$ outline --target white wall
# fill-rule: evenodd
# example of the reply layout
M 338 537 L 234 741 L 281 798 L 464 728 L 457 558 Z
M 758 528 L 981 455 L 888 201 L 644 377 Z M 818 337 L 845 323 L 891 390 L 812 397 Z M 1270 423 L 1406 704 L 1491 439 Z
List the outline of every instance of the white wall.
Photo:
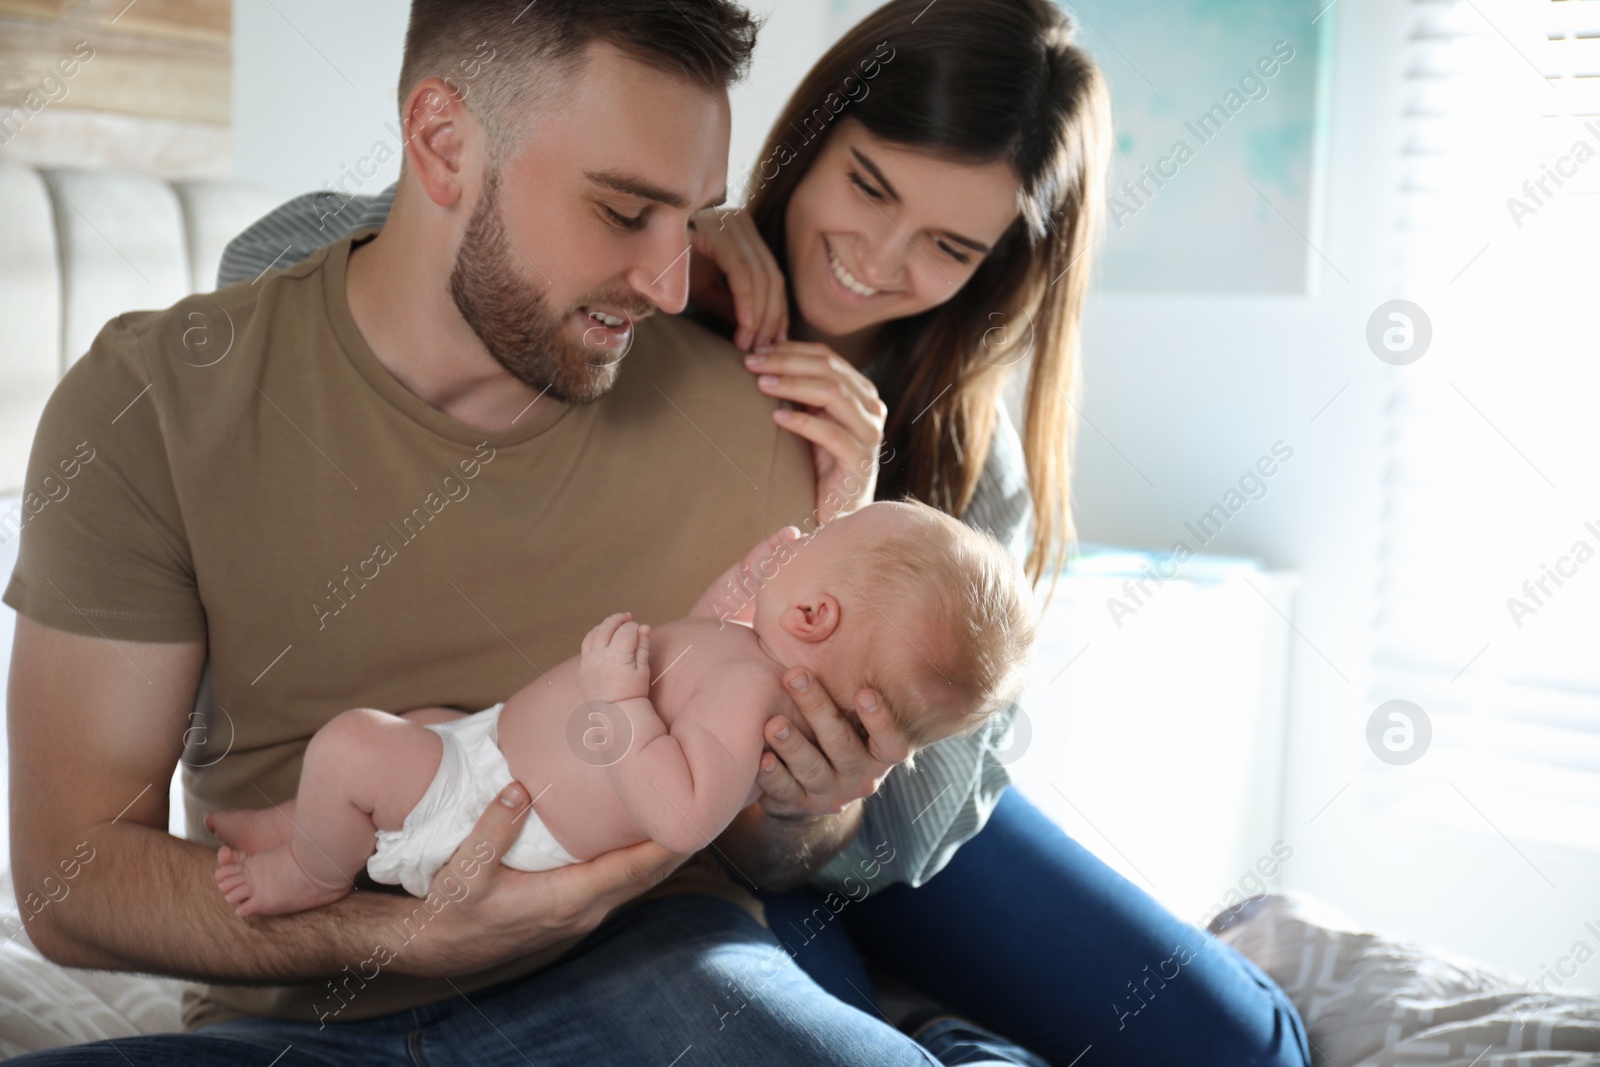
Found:
M 1319 894 L 1377 929 L 1430 941 L 1530 973 L 1569 950 L 1585 919 L 1600 918 L 1594 860 L 1521 845 L 1559 888 L 1546 886 L 1494 835 L 1458 835 L 1387 825 L 1364 804 L 1366 665 L 1374 601 L 1381 416 L 1395 369 L 1375 359 L 1362 340 L 1365 321 L 1375 305 L 1396 295 L 1385 237 L 1395 218 L 1391 161 L 1398 136 L 1395 85 L 1405 7 L 1385 0 L 1342 0 L 1322 17 L 1334 21 L 1333 99 L 1326 195 L 1310 239 L 1345 278 L 1323 269 L 1317 294 L 1305 297 L 1139 297 L 1096 294 L 1084 329 L 1087 387 L 1075 502 L 1084 540 L 1164 550 L 1279 438 L 1294 448 L 1294 458 L 1270 480 L 1268 494 L 1235 517 L 1207 551 L 1254 556 L 1301 573 L 1290 697 L 1290 749 L 1283 825 L 1296 855 L 1283 871 L 1286 884 Z M 355 0 L 335 6 L 302 0 L 238 0 L 236 7 L 236 171 L 294 193 L 331 184 L 389 132 L 406 6 L 402 0 Z M 767 17 L 752 78 L 735 92 L 731 181 L 755 158 L 766 126 L 809 65 L 871 0 L 766 2 L 750 6 Z M 1591 964 L 1573 983 L 1600 987 L 1600 964 Z M 373 191 L 393 179 L 395 164 L 369 182 Z
M 234 7 L 234 173 L 278 189 L 287 196 L 333 186 L 359 167 L 379 140 L 397 149 L 398 139 L 384 124 L 396 122 L 398 109 L 395 97 L 408 8 L 407 0 L 343 0 L 336 4 L 302 0 L 236 0 Z M 395 179 L 399 169 L 398 157 L 364 182 L 351 181 L 345 188 L 352 193 L 376 192 Z
M 1283 884 L 1320 895 L 1375 929 L 1439 945 L 1532 975 L 1572 950 L 1587 920 L 1600 919 L 1600 859 L 1518 841 L 1530 864 L 1488 826 L 1474 834 L 1391 822 L 1372 802 L 1364 725 L 1369 714 L 1367 665 L 1375 607 L 1383 411 L 1398 369 L 1378 361 L 1364 343 L 1364 325 L 1375 306 L 1399 294 L 1390 238 L 1399 216 L 1394 197 L 1401 100 L 1396 94 L 1406 6 L 1378 0 L 1342 0 L 1323 17 L 1335 20 L 1329 162 L 1322 224 L 1306 235 L 1339 272 L 1324 269 L 1317 295 L 1301 298 L 1094 296 L 1085 330 L 1086 384 L 1076 505 L 1084 540 L 1164 549 L 1277 438 L 1292 444 L 1296 456 L 1269 481 L 1269 494 L 1237 515 L 1207 550 L 1255 556 L 1303 574 L 1296 608 L 1283 833 L 1296 852 L 1282 874 Z M 1565 987 L 1600 988 L 1600 963 L 1590 962 Z
M 236 0 L 234 44 L 234 173 L 281 190 L 286 196 L 339 185 L 353 193 L 376 192 L 395 180 L 399 172 L 396 93 L 409 3 L 404 0 L 344 0 L 336 6 L 309 0 Z M 768 126 L 799 80 L 848 22 L 844 0 L 830 5 L 807 0 L 782 4 L 768 0 L 746 6 L 765 21 L 751 75 L 732 91 L 733 125 L 728 176 L 733 184 L 756 159 Z M 380 142 L 396 154 L 386 165 L 369 165 Z

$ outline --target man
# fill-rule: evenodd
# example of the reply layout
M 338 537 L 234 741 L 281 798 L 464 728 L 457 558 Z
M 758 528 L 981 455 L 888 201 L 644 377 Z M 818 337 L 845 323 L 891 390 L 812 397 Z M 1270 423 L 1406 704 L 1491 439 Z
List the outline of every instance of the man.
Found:
M 360 230 L 293 268 L 158 312 L 130 312 L 109 323 L 51 397 L 30 458 L 29 484 L 76 463 L 75 493 L 29 523 L 6 601 L 19 611 L 10 690 L 14 873 L 20 893 L 72 868 L 72 892 L 29 922 L 34 944 L 59 964 L 179 975 L 211 984 L 184 1002 L 185 1033 L 36 1053 L 34 1063 L 225 1062 L 411 1062 L 670 1063 L 694 1047 L 695 1063 L 935 1063 L 894 1029 L 821 993 L 760 924 L 760 907 L 703 851 L 688 862 L 649 842 L 554 872 L 515 872 L 495 862 L 516 837 L 527 791 L 510 785 L 435 880 L 427 901 L 363 887 L 336 904 L 293 916 L 238 919 L 216 889 L 208 810 L 274 804 L 293 794 L 306 739 L 349 705 L 488 707 L 573 650 L 595 620 L 616 609 L 653 622 L 676 618 L 760 537 L 808 515 L 813 487 L 808 450 L 775 426 L 731 349 L 689 324 L 650 314 L 684 307 L 688 218 L 723 197 L 728 137 L 727 84 L 747 63 L 755 31 L 744 11 L 723 0 L 539 0 L 538 4 L 415 0 L 400 85 L 407 159 L 394 209 L 380 235 Z M 831 856 L 858 825 L 845 815 L 776 822 L 754 812 L 721 840 L 723 860 L 758 885 L 783 880 L 783 856 Z M 183 759 L 190 840 L 169 837 L 165 782 Z M 790 671 L 794 699 L 808 717 L 828 714 L 820 688 Z M 465 101 L 452 74 L 473 56 L 486 63 Z M 884 773 L 904 753 L 900 738 L 872 736 Z

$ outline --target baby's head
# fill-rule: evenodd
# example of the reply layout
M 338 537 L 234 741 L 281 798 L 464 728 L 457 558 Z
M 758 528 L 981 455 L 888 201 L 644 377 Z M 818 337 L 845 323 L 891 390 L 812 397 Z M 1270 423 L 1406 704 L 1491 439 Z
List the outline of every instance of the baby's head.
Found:
M 856 690 L 869 685 L 881 695 L 894 722 L 914 749 L 976 729 L 1017 696 L 1037 626 L 1030 589 L 1020 566 L 998 542 L 934 508 L 909 500 L 873 503 L 791 543 L 778 557 L 776 573 L 757 592 L 753 626 L 768 650 L 787 666 L 805 665 L 860 731 L 853 707 Z M 802 715 L 796 726 L 812 737 Z

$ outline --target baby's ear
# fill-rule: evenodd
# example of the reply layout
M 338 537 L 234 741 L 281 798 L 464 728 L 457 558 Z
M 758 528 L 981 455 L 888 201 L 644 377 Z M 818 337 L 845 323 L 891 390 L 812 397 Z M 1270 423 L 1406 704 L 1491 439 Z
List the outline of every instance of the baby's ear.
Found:
M 783 611 L 780 619 L 781 625 L 792 636 L 799 640 L 811 643 L 818 643 L 834 635 L 838 628 L 841 616 L 839 602 L 832 594 L 822 592 L 796 600 Z

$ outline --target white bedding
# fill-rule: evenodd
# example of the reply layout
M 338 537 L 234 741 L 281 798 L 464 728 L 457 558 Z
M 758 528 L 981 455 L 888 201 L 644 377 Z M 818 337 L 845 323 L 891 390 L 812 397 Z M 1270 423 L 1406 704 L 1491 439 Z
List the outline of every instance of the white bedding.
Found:
M 0 1059 L 38 1050 L 145 1033 L 181 1030 L 179 1007 L 183 982 L 153 976 L 64 968 L 47 961 L 37 952 L 13 913 L 0 918 L 7 939 L 0 946 Z

